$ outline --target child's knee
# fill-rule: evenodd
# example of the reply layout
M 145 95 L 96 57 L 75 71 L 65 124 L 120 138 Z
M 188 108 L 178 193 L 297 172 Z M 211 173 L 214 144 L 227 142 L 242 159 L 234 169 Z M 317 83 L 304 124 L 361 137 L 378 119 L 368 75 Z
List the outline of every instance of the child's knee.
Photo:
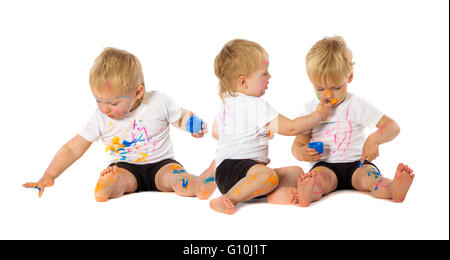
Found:
M 366 165 L 361 169 L 363 169 L 363 173 L 365 177 L 367 177 L 372 178 L 376 180 L 382 178 L 382 176 L 379 170 L 375 167 L 371 165 Z
M 304 172 L 302 168 L 298 166 L 293 166 L 294 170 L 293 171 L 299 175 L 297 176 L 300 176 L 304 174 Z
M 351 181 L 354 182 L 358 187 L 355 188 L 361 187 L 359 189 L 367 190 L 371 190 L 373 186 L 381 180 L 383 179 L 383 177 L 380 172 L 377 168 L 371 165 L 364 165 L 362 168 L 358 169 L 359 173 L 358 174 L 354 174 L 354 178 L 356 177 L 357 179 Z
M 264 167 L 264 168 L 256 173 L 255 172 L 256 178 L 254 178 L 258 180 L 261 184 L 270 183 L 274 185 L 278 185 L 279 181 L 279 179 L 278 175 L 275 170 L 272 169 L 268 167 Z
M 174 180 L 175 182 L 173 185 L 173 190 L 177 195 L 184 196 L 194 196 L 196 193 L 196 187 L 197 177 L 196 179 L 193 175 L 183 174 Z

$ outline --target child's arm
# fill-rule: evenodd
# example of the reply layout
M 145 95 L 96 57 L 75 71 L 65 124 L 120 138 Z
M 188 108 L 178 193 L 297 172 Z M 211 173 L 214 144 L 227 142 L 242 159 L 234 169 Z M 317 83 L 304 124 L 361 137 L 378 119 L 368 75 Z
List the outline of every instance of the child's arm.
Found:
M 271 131 L 278 133 L 282 135 L 291 136 L 300 134 L 305 131 L 309 130 L 316 126 L 322 121 L 326 120 L 330 111 L 331 107 L 329 102 L 325 103 L 320 102 L 317 106 L 316 110 L 308 115 L 295 118 L 296 119 L 292 120 L 280 114 L 277 118 L 268 123 L 267 128 Z
M 214 137 L 217 141 L 219 139 L 218 134 L 218 130 L 217 121 L 215 120 L 213 124 L 212 133 L 213 139 Z
M 65 170 L 82 156 L 88 149 L 92 143 L 86 140 L 82 137 L 79 134 L 72 138 L 72 139 L 62 146 L 56 154 L 45 172 L 43 177 L 38 181 L 37 185 L 40 189 L 40 196 L 45 188 L 53 185 L 56 178 L 62 174 Z
M 181 116 L 180 117 L 176 122 L 172 123 L 173 126 L 180 129 L 191 133 L 193 137 L 199 138 L 204 136 L 204 134 L 208 132 L 206 122 L 205 122 L 199 118 L 192 112 L 182 108 Z
M 318 152 L 313 148 L 309 148 L 308 145 L 310 141 L 311 137 L 309 134 L 300 134 L 298 135 L 297 135 L 292 146 L 291 151 L 293 155 L 297 160 L 301 161 L 310 162 L 317 161 L 321 158 L 322 154 L 318 154 Z
M 394 139 L 400 132 L 400 128 L 398 124 L 393 120 L 385 115 L 378 121 L 380 122 L 375 126 L 379 129 L 377 131 L 368 136 L 363 147 L 361 159 L 361 163 L 366 159 L 369 161 L 375 160 L 374 159 L 379 156 L 379 145 L 390 141 Z

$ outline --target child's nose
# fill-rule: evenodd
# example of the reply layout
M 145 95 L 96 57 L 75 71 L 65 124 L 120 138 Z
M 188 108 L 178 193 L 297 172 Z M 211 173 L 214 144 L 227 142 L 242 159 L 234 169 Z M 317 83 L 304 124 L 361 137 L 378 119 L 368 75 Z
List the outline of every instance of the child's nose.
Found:
M 103 104 L 100 108 L 101 112 L 106 113 L 110 113 L 111 110 L 109 106 L 105 104 Z

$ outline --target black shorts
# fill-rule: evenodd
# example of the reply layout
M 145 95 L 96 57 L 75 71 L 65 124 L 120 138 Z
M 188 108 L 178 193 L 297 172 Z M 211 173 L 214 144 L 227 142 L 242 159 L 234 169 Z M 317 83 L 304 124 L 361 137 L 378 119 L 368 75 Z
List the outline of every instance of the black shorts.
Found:
M 216 169 L 215 178 L 216 184 L 220 192 L 223 194 L 227 193 L 235 184 L 245 177 L 249 169 L 255 165 L 262 164 L 254 160 L 248 159 L 225 159 Z
M 336 174 L 338 183 L 337 186 L 336 190 L 339 190 L 354 189 L 353 185 L 352 184 L 352 177 L 356 169 L 358 169 L 360 165 L 360 161 L 355 161 L 357 162 L 341 163 L 334 163 L 320 162 L 315 164 L 311 169 L 311 170 L 315 168 L 320 166 L 325 167 L 331 170 Z M 366 160 L 363 165 L 368 164 L 369 164 L 375 167 L 379 171 L 375 164 L 372 163 Z
M 133 174 L 137 181 L 138 186 L 136 192 L 147 191 L 159 191 L 156 186 L 155 177 L 158 171 L 164 166 L 170 163 L 175 163 L 181 165 L 180 163 L 173 159 L 166 159 L 159 162 L 140 165 L 138 164 L 133 164 L 125 162 L 119 162 L 110 164 L 110 166 L 116 165 L 117 167 L 128 170 L 129 172 Z

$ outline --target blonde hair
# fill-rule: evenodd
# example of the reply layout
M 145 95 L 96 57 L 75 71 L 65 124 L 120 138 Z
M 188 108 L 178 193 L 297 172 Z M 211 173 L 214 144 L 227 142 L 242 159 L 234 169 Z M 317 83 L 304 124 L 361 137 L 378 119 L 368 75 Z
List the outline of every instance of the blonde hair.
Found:
M 309 51 L 306 57 L 306 67 L 307 73 L 310 79 L 320 82 L 323 85 L 332 85 L 341 83 L 345 81 L 353 70 L 352 52 L 348 48 L 343 38 L 339 36 L 335 36 L 333 37 L 326 37 L 314 44 L 312 48 Z
M 225 45 L 216 57 L 214 63 L 214 68 L 215 74 L 219 80 L 218 90 L 219 88 L 219 95 L 221 99 L 228 95 L 235 96 L 235 82 L 241 75 L 248 76 L 256 70 L 260 64 L 268 59 L 268 54 L 258 43 L 241 39 L 235 39 L 226 43 Z
M 141 85 L 145 87 L 141 63 L 136 56 L 124 50 L 120 50 L 112 47 L 107 47 L 95 60 L 93 67 L 91 69 L 89 77 L 89 85 L 99 93 L 110 92 L 120 94 L 126 94 L 134 90 Z

